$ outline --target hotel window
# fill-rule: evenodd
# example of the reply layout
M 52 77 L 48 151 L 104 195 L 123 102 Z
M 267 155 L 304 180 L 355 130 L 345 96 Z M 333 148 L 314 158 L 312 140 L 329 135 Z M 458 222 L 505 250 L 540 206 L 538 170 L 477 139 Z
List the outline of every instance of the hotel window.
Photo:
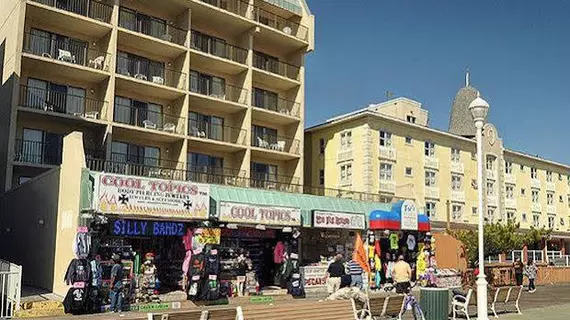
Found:
M 452 148 L 451 151 L 451 161 L 455 162 L 459 162 L 460 160 L 460 150 L 455 148 Z
M 559 197 L 559 202 L 562 203 L 564 202 L 563 197 L 561 194 Z
M 416 117 L 408 115 L 407 117 L 406 115 L 406 121 L 412 123 L 416 123 Z
M 508 220 L 512 220 L 515 219 L 515 214 L 517 214 L 513 211 L 507 211 L 507 218 Z
M 560 172 L 558 175 L 558 179 L 559 181 L 563 181 L 563 176 Z
M 351 131 L 345 131 L 340 134 L 341 136 L 341 150 L 350 150 L 352 145 L 352 136 Z
M 462 177 L 458 175 L 452 175 L 451 180 L 451 186 L 453 191 L 461 191 L 462 189 Z
M 561 226 L 565 226 L 565 219 L 561 217 L 559 221 L 560 225 Z
M 26 107 L 76 115 L 85 113 L 86 97 L 86 90 L 82 88 L 63 85 L 51 82 L 33 78 L 28 78 L 24 105 Z
M 324 139 L 320 138 L 322 139 L 319 139 L 319 153 L 320 155 L 324 155 L 325 151 L 325 143 Z
M 225 99 L 226 91 L 225 79 L 220 77 L 198 72 L 198 71 L 190 70 L 190 91 L 192 92 L 210 96 L 216 98 L 221 99 Z
M 78 39 L 72 38 L 58 34 L 38 29 L 32 28 L 29 35 L 29 39 L 25 44 L 24 50 L 33 54 L 41 56 L 48 56 L 53 58 L 57 58 L 61 55 L 59 50 L 67 51 L 73 59 L 71 59 L 65 61 L 81 65 L 86 65 L 85 61 L 87 57 L 88 46 L 88 42 Z
M 521 218 L 522 222 L 526 222 L 527 220 L 527 215 L 526 213 L 522 213 L 521 216 Z
M 436 172 L 432 171 L 426 171 L 425 174 L 425 186 L 430 187 L 435 187 L 436 185 Z
M 513 199 L 514 195 L 514 187 L 511 185 L 507 185 L 506 188 L 506 198 L 509 199 Z
M 162 128 L 163 124 L 162 122 L 163 118 L 162 110 L 162 106 L 158 104 L 154 104 L 149 102 L 145 102 L 123 97 L 116 96 L 113 116 L 115 122 L 127 124 L 134 126 L 144 127 L 151 122 L 157 128 Z
M 536 227 L 540 227 L 540 215 L 536 214 L 533 214 L 533 226 Z
M 341 175 L 341 184 L 345 185 L 353 183 L 352 182 L 352 165 L 350 164 L 344 164 L 346 165 L 341 165 L 340 171 Z
M 413 171 L 412 167 L 406 167 L 405 170 L 405 175 L 409 177 L 411 177 L 413 175 Z
M 487 196 L 493 196 L 494 194 L 494 182 L 490 181 L 487 181 L 486 187 L 487 192 Z
M 452 206 L 452 218 L 456 220 L 460 219 L 462 215 L 462 205 L 455 204 L 453 205 Z
M 434 157 L 435 155 L 435 144 L 432 142 L 426 141 L 424 144 L 424 155 L 428 157 Z
M 257 88 L 253 88 L 253 106 L 264 109 L 279 112 L 278 107 L 278 94 L 274 92 Z
M 512 162 L 505 162 L 505 173 L 510 175 L 511 173 L 512 175 Z
M 538 179 L 537 169 L 533 167 L 532 169 L 531 167 L 531 179 Z
M 570 207 L 570 196 L 568 196 L 567 199 L 568 206 Z
M 472 207 L 472 215 L 474 216 L 478 215 L 478 208 L 476 207 Z
M 117 141 L 113 141 L 111 145 L 112 146 L 111 159 L 112 162 L 121 163 L 127 163 L 153 167 L 158 167 L 160 164 L 160 149 L 156 147 L 140 146 Z M 133 166 L 132 169 L 141 169 L 136 166 Z
M 555 221 L 556 217 L 554 216 L 548 216 L 548 228 L 550 229 L 554 229 L 555 227 Z
M 547 193 L 547 205 L 553 205 L 554 203 L 554 193 L 549 193 L 551 192 Z
M 539 201 L 539 194 L 538 190 L 532 190 L 531 193 L 532 202 L 534 203 L 538 203 Z
M 320 186 L 324 186 L 325 182 L 324 169 L 320 169 L 319 172 L 319 184 Z
M 392 134 L 389 132 L 384 131 L 380 131 L 380 146 L 389 147 L 393 146 L 392 145 Z
M 391 181 L 393 176 L 392 174 L 392 170 L 393 168 L 392 164 L 385 163 L 381 163 L 380 166 L 380 180 L 384 180 Z
M 117 56 L 116 73 L 139 79 L 144 79 L 148 81 L 152 81 L 156 77 L 164 79 L 165 71 L 164 63 L 160 61 L 156 61 L 140 56 L 125 52 L 118 51 Z
M 187 179 L 194 182 L 223 184 L 225 179 L 225 174 L 223 164 L 223 158 L 199 153 L 187 153 Z
M 270 184 L 268 185 L 263 182 L 278 182 L 278 167 L 275 165 L 266 164 L 262 163 L 258 163 L 252 162 L 250 166 L 251 175 L 253 180 L 257 185 L 256 187 L 273 187 L 275 184 Z
M 546 181 L 549 182 L 553 182 L 553 178 L 552 173 L 551 171 L 547 171 L 546 174 Z
M 495 212 L 495 208 L 493 207 L 488 207 L 487 209 L 487 213 L 486 218 L 487 220 L 492 222 L 494 219 Z
M 120 7 L 119 18 L 119 25 L 124 28 L 134 31 L 149 35 L 153 37 L 163 39 L 166 34 L 167 24 L 165 20 L 155 17 L 147 15 L 125 7 Z
M 189 112 L 189 135 L 197 137 L 205 138 L 214 140 L 223 141 L 225 135 L 224 132 L 224 119 L 220 117 L 202 114 L 194 112 Z M 260 137 L 256 134 L 260 133 L 254 130 L 258 129 L 253 126 L 252 131 L 252 137 Z M 254 142 L 253 145 L 256 146 L 261 146 Z
M 412 143 L 412 138 L 410 137 L 405 137 L 405 143 L 409 145 L 413 144 Z
M 434 202 L 426 202 L 426 215 L 430 218 L 434 218 L 436 215 L 436 203 Z
M 522 197 L 523 195 L 523 198 L 526 194 L 526 190 L 523 188 L 521 188 L 521 192 L 520 193 Z
M 491 171 L 494 170 L 494 166 L 495 158 L 494 156 L 487 156 L 486 159 L 486 169 Z

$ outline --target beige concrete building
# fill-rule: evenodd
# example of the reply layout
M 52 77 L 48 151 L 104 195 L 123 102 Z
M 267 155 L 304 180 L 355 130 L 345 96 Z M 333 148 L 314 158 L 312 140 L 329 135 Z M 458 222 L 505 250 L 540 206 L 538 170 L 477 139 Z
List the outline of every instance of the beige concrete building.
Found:
M 476 156 L 475 128 L 467 107 L 477 94 L 477 90 L 467 83 L 458 93 L 452 105 L 449 132 L 428 127 L 428 112 L 419 102 L 404 98 L 398 98 L 330 119 L 323 123 L 307 129 L 305 135 L 305 182 L 311 185 L 342 189 L 345 196 L 376 198 L 384 202 L 390 202 L 395 199 L 410 198 L 420 204 L 433 221 L 475 225 L 477 223 Z M 544 227 L 552 229 L 557 233 L 570 235 L 570 166 L 505 148 L 494 124 L 487 123 L 483 129 L 484 143 L 485 174 L 484 178 L 485 210 L 487 221 L 504 221 L 511 218 L 521 223 L 521 228 Z
M 273 189 L 299 189 L 303 182 L 304 56 L 314 48 L 314 18 L 304 0 L 68 0 L 4 0 L 0 9 L 0 56 L 2 60 L 2 80 L 0 116 L 0 177 L 2 190 L 8 190 L 60 164 L 63 137 L 74 130 L 83 132 L 86 160 L 89 168 L 120 173 L 217 183 L 234 184 Z

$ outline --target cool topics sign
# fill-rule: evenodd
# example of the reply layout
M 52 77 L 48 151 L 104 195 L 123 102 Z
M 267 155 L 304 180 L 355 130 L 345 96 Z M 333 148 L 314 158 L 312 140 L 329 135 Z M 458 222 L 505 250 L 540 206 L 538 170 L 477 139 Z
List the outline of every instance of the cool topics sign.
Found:
M 301 222 L 300 208 L 296 208 L 269 206 L 258 206 L 247 204 L 228 202 L 221 202 L 219 208 L 219 219 L 224 222 L 250 224 L 257 224 L 279 226 L 299 226 Z

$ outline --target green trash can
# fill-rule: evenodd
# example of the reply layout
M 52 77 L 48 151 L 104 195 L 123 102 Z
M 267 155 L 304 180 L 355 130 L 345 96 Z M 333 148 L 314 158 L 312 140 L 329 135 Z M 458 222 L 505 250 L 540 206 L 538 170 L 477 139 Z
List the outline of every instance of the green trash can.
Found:
M 420 305 L 423 312 L 426 320 L 447 320 L 449 315 L 449 288 L 420 288 Z

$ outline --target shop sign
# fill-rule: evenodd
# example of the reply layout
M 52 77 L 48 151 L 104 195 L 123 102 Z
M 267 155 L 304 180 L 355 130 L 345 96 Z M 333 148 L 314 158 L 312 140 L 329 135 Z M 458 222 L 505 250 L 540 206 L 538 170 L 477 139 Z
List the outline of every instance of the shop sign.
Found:
M 301 218 L 300 209 L 296 208 L 269 206 L 258 206 L 247 204 L 227 202 L 221 202 L 219 208 L 219 217 L 220 221 L 229 222 L 233 223 L 270 225 L 277 226 L 301 226 Z
M 321 287 L 326 285 L 326 273 L 329 267 L 325 266 L 307 266 L 301 268 L 304 280 L 304 284 L 305 288 L 310 288 Z
M 210 185 L 179 181 L 174 181 L 159 179 L 102 173 L 97 173 L 96 180 L 94 206 L 98 212 L 125 215 L 150 216 L 189 219 L 208 219 L 210 203 Z
M 347 229 L 352 229 L 365 230 L 365 216 L 361 214 L 355 214 L 343 213 L 320 211 L 315 210 L 313 213 L 313 226 L 316 228 L 324 228 Z
M 233 229 L 226 228 L 222 230 L 222 236 L 232 238 L 253 238 L 268 239 L 272 239 L 276 238 L 276 232 L 274 229 L 260 230 L 255 229 L 251 228 L 247 228 Z
M 219 228 L 201 228 L 202 232 L 201 234 L 197 236 L 197 240 L 200 244 L 205 245 L 209 244 L 213 245 L 217 245 L 220 244 L 221 233 L 221 229 Z
M 111 223 L 111 234 L 115 236 L 183 236 L 185 232 L 185 224 L 178 222 L 131 220 L 116 220 Z
M 252 296 L 251 298 L 250 296 L 249 302 L 255 304 L 264 304 L 273 303 L 275 300 L 273 296 Z
M 401 210 L 401 230 L 418 230 L 418 210 L 416 206 L 414 201 L 410 200 L 405 200 L 402 205 Z

